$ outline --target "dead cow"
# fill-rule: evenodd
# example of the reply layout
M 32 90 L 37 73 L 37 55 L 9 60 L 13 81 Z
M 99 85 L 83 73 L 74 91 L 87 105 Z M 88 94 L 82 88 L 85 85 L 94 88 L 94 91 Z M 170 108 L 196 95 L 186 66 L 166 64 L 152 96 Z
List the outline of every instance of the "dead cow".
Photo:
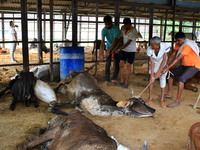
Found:
M 30 142 L 25 145 L 24 150 L 31 149 L 37 145 L 48 141 L 52 141 L 46 146 L 49 150 L 93 150 L 97 149 L 110 150 L 115 150 L 117 149 L 117 145 L 115 141 L 107 135 L 106 131 L 104 129 L 97 125 L 91 120 L 87 118 L 80 113 L 79 112 L 75 112 L 68 116 L 56 116 L 52 118 L 49 122 L 46 132 L 40 137 L 34 141 Z
M 132 98 L 127 101 L 129 101 L 127 107 L 123 108 L 115 106 L 118 102 L 115 101 L 107 94 L 101 89 L 97 81 L 94 77 L 89 74 L 85 72 L 83 73 L 79 73 L 74 71 L 70 71 L 70 74 L 64 79 L 56 89 L 55 91 L 57 91 L 67 97 L 67 99 L 63 99 L 63 101 L 59 103 L 51 103 L 50 106 L 49 111 L 54 113 L 67 115 L 67 113 L 63 112 L 56 108 L 54 107 L 60 106 L 66 104 L 72 104 L 93 115 L 106 116 L 120 116 L 124 115 L 138 117 L 138 118 L 145 117 L 153 117 L 154 115 L 155 109 L 151 108 L 152 107 L 147 106 L 141 98 Z
M 37 98 L 35 97 L 34 92 L 34 85 L 36 81 L 36 77 L 35 79 L 34 75 L 37 71 L 37 69 L 33 72 L 21 72 L 16 69 L 16 72 L 19 74 L 15 77 L 16 78 L 10 81 L 10 82 L 3 91 L 0 92 L 0 95 L 4 94 L 7 90 L 11 89 L 11 93 L 13 98 L 12 102 L 10 106 L 10 110 L 14 110 L 15 108 L 16 103 L 20 101 L 24 103 L 28 107 L 31 100 L 33 100 L 35 104 L 35 107 L 37 107 L 39 106 L 39 102 Z
M 192 145 L 194 145 L 195 149 L 196 150 L 200 150 L 200 122 L 196 122 L 198 123 L 193 124 L 190 129 L 188 133 L 189 138 L 190 136 L 190 141 L 188 149 L 191 150 L 192 150 Z

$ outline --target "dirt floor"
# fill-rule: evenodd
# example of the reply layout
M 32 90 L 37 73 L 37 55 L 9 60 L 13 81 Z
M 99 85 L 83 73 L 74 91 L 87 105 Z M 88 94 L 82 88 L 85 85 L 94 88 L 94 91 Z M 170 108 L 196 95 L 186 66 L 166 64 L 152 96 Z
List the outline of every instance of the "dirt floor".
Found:
M 191 92 L 193 91 L 184 90 L 181 100 L 181 106 L 176 108 L 160 108 L 160 98 L 159 100 L 160 92 L 159 81 L 155 81 L 153 94 L 154 98 L 154 102 L 151 106 L 156 109 L 155 118 L 137 118 L 126 116 L 111 116 L 107 117 L 93 116 L 85 112 L 84 115 L 93 120 L 97 124 L 104 128 L 110 136 L 114 136 L 120 143 L 130 148 L 131 150 L 142 149 L 144 141 L 147 140 L 148 150 L 186 150 L 189 138 L 187 134 L 191 125 L 199 121 L 200 116 L 199 109 L 193 110 L 191 105 L 194 105 L 199 93 Z M 22 149 L 22 145 L 29 140 L 35 139 L 39 133 L 39 128 L 45 128 L 49 119 L 55 115 L 48 112 L 48 104 L 41 102 L 39 108 L 34 108 L 34 106 L 26 107 L 19 103 L 17 105 L 14 111 L 9 111 L 9 106 L 12 99 L 11 95 L 8 93 L 0 98 L 0 150 L 11 150 Z M 106 87 L 103 87 L 102 84 L 104 80 L 104 64 L 98 65 L 98 70 L 96 78 L 104 91 L 117 101 L 129 99 L 132 87 L 135 95 L 139 94 L 144 89 L 148 83 L 147 65 L 147 61 L 135 61 L 135 73 L 130 75 L 130 84 L 128 89 L 124 89 L 111 83 Z M 0 70 L 0 90 L 4 87 L 15 73 L 15 67 L 1 67 Z M 1 64 L 10 63 L 9 54 L 10 53 L 0 54 Z M 143 100 L 148 100 L 148 89 L 141 96 Z M 30 54 L 30 59 L 37 60 L 37 54 Z M 17 59 L 21 58 L 21 53 L 20 50 L 15 54 Z M 177 87 L 174 86 L 173 98 L 175 98 L 177 93 Z M 64 109 L 69 112 L 73 110 L 72 106 Z M 171 103 L 173 100 L 166 100 L 166 103 Z M 22 70 L 22 66 L 18 66 L 17 69 Z M 89 54 L 85 59 L 91 59 Z M 141 56 L 140 54 L 136 54 L 136 58 Z M 89 67 L 88 63 L 85 67 Z M 58 53 L 54 54 L 58 56 Z M 57 99 L 60 99 L 59 95 Z

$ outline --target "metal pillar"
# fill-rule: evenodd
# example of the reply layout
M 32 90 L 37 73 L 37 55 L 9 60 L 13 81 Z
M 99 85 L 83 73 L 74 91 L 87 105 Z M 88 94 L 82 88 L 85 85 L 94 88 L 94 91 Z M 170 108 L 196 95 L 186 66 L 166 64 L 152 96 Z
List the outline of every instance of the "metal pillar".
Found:
M 4 42 L 5 40 L 5 32 L 4 29 L 5 31 L 4 24 L 4 12 L 2 12 L 2 41 Z M 6 43 L 2 43 L 2 48 L 5 48 L 5 44 Z
M 165 18 L 165 22 L 164 33 L 164 37 L 163 41 L 165 41 L 166 35 L 167 22 L 168 12 L 168 10 L 166 10 Z
M 66 13 L 64 13 L 63 15 L 62 13 L 62 18 L 64 21 L 62 23 L 62 41 L 66 40 L 65 39 L 66 29 Z
M 150 8 L 150 14 L 149 27 L 149 45 L 150 43 L 150 39 L 152 38 L 153 34 L 153 12 L 154 14 L 153 10 L 154 12 L 153 8 Z
M 194 40 L 194 36 L 196 31 L 196 23 L 195 16 L 195 12 L 193 12 L 193 26 L 192 31 L 193 35 L 192 36 L 192 40 Z M 197 39 L 196 38 L 196 40 L 197 40 Z
M 77 47 L 77 17 L 78 9 L 77 0 L 72 0 L 72 45 L 73 47 Z
M 134 26 L 136 29 L 136 7 L 134 7 Z
M 50 80 L 53 81 L 54 80 L 53 69 L 53 0 L 50 0 Z
M 23 60 L 23 70 L 24 72 L 28 72 L 29 70 L 29 60 L 28 45 L 28 35 L 27 30 L 28 32 L 27 23 L 27 0 L 21 0 L 21 15 L 22 31 L 22 44 Z
M 96 25 L 95 36 L 96 46 L 97 44 L 98 36 L 98 7 L 99 3 L 96 3 Z M 95 55 L 96 59 L 95 58 L 96 62 L 96 63 L 97 64 L 97 57 L 98 55 L 97 46 L 96 47 L 95 52 L 96 50 L 96 57 Z M 94 74 L 96 77 L 97 69 L 97 65 L 96 66 L 95 64 L 95 74 Z
M 162 23 L 163 17 L 161 17 L 160 28 L 160 37 L 162 41 Z
M 37 41 L 41 42 L 39 43 L 38 44 L 38 63 L 41 64 L 43 63 L 42 48 L 42 42 L 41 44 L 42 40 L 42 15 L 41 17 L 42 9 L 42 0 L 37 0 Z
M 79 22 L 79 30 L 80 28 L 79 33 L 79 40 L 81 40 L 81 32 L 82 24 L 83 23 Z M 89 39 L 89 21 L 88 23 L 88 41 Z M 82 16 L 80 16 L 80 20 L 82 20 Z
M 115 25 L 118 26 L 119 26 L 119 20 L 120 16 L 119 11 L 119 2 L 116 2 L 115 5 Z
M 183 10 L 180 11 L 180 15 L 179 28 L 179 32 L 182 32 L 182 28 L 183 16 Z
M 46 20 L 46 14 L 44 10 L 44 16 L 43 29 L 43 40 L 46 41 L 46 23 L 45 18 Z
M 176 0 L 171 0 L 174 2 L 173 5 L 173 20 L 172 33 L 172 37 L 171 48 L 173 49 L 174 42 L 174 38 L 175 26 L 175 22 L 176 8 Z

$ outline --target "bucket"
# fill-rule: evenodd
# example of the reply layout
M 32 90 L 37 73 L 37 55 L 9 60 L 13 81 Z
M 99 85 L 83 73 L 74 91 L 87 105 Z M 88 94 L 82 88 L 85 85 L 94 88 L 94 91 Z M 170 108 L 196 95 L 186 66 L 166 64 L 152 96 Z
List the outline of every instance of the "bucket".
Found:
M 79 72 L 84 72 L 84 47 L 60 47 L 60 77 L 62 81 L 66 76 L 68 76 L 70 71 L 73 70 Z

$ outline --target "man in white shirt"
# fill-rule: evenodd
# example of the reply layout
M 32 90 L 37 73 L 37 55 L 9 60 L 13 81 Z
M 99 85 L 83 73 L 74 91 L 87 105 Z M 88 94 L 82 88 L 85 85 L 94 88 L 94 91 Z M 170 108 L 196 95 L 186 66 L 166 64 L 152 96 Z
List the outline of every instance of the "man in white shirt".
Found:
M 138 32 L 137 31 L 131 24 L 131 22 L 130 18 L 124 18 L 123 22 L 124 26 L 122 26 L 120 39 L 118 43 L 115 48 L 114 52 L 117 53 L 121 52 L 120 53 L 120 76 L 121 82 L 116 84 L 119 86 L 123 86 L 124 88 L 128 88 L 128 82 L 131 71 L 131 67 L 134 61 L 136 49 L 136 40 Z M 124 79 L 124 68 L 126 61 L 128 62 L 127 65 L 127 72 L 125 82 Z M 118 47 L 122 41 L 123 39 L 123 45 L 117 50 Z
M 166 83 L 166 79 L 167 71 L 166 73 L 161 75 L 161 72 L 166 63 L 168 58 L 167 53 L 168 52 L 170 51 L 170 46 L 169 46 L 165 43 L 161 42 L 161 40 L 159 37 L 155 36 L 150 41 L 150 45 L 152 45 L 147 48 L 147 56 L 151 57 L 150 58 L 150 64 L 149 68 L 150 80 L 151 85 L 149 87 L 149 99 L 145 102 L 149 105 L 153 100 L 152 96 L 153 82 L 157 79 L 159 78 L 160 79 L 161 95 L 161 107 L 165 107 L 167 106 L 165 102 L 164 101 L 164 95 Z
M 13 21 L 10 21 L 10 28 L 9 32 L 10 36 L 10 41 L 17 41 L 17 33 L 15 29 L 15 26 Z M 14 58 L 14 53 L 16 49 L 17 44 L 19 45 L 19 43 L 12 43 L 10 45 L 10 53 L 11 59 L 13 63 L 17 63 L 17 62 Z

